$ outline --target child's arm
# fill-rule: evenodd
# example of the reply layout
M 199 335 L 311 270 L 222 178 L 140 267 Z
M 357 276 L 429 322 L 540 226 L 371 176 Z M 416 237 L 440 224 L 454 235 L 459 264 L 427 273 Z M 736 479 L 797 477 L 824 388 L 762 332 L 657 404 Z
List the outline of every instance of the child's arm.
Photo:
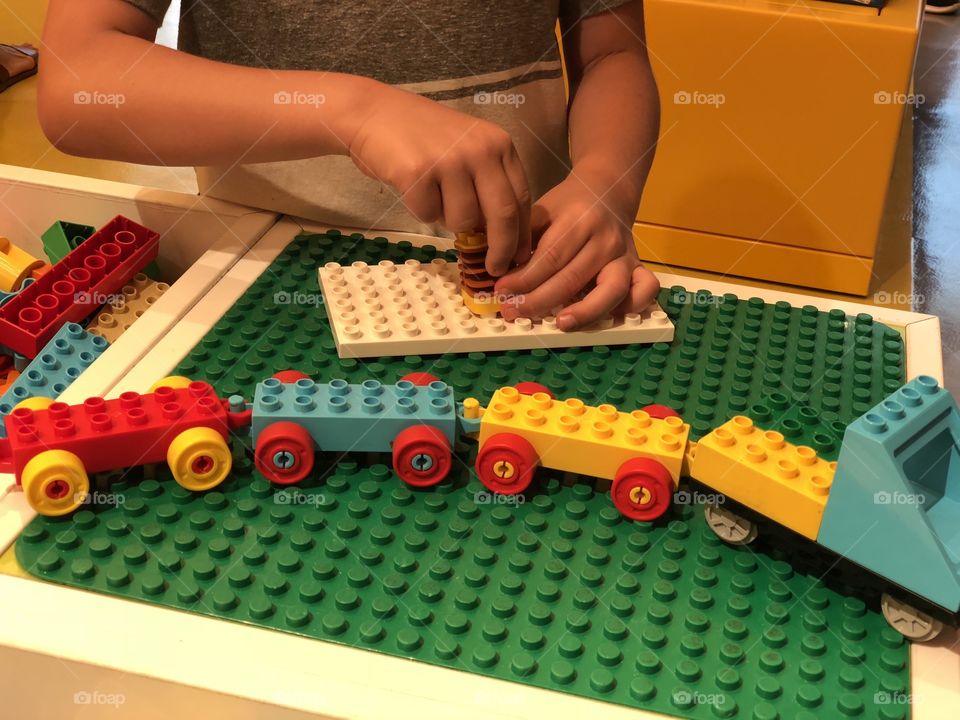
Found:
M 224 165 L 293 159 L 330 154 L 348 154 L 365 174 L 394 186 L 408 208 L 424 222 L 442 221 L 453 231 L 469 231 L 485 226 L 495 249 L 488 257 L 488 270 L 501 275 L 517 250 L 518 238 L 529 235 L 529 195 L 524 171 L 508 133 L 494 124 L 448 109 L 437 103 L 366 78 L 338 73 L 271 70 L 222 64 L 153 44 L 157 22 L 122 0 L 50 0 L 43 42 L 45 51 L 38 98 L 41 126 L 54 145 L 67 153 L 156 165 Z M 274 100 L 279 92 L 305 101 L 282 104 Z
M 540 238 L 530 262 L 498 281 L 497 293 L 518 298 L 503 311 L 506 317 L 542 315 L 568 302 L 595 279 L 596 285 L 583 300 L 568 306 L 557 317 L 562 329 L 574 329 L 614 311 L 637 311 L 647 305 L 660 287 L 655 277 L 639 264 L 631 232 L 643 186 L 652 162 L 659 124 L 659 98 L 647 56 L 644 34 L 642 0 L 636 0 L 562 28 L 571 90 L 569 121 L 573 168 L 570 176 L 534 204 L 532 218 L 534 236 Z

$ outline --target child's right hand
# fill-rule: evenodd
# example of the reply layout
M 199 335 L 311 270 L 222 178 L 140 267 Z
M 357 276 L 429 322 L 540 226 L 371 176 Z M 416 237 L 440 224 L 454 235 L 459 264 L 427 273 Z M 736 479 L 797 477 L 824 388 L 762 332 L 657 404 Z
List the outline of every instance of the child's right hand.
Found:
M 348 143 L 350 157 L 363 173 L 396 188 L 406 208 L 424 223 L 440 221 L 447 229 L 456 232 L 486 229 L 489 246 L 486 266 L 491 275 L 500 276 L 507 272 L 514 260 L 523 262 L 530 254 L 530 195 L 524 170 L 509 134 L 496 124 L 464 114 L 417 95 L 378 84 Z

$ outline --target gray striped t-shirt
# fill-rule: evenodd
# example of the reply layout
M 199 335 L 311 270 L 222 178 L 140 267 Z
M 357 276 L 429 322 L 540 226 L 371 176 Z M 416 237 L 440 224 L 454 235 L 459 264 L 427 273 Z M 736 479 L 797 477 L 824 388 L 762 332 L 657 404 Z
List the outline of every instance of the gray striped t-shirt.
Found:
M 365 76 L 412 91 L 466 113 L 495 122 L 511 134 L 524 165 L 533 196 L 537 198 L 565 177 L 569 164 L 565 96 L 555 29 L 559 16 L 565 23 L 623 4 L 624 0 L 345 0 L 182 0 L 179 40 L 180 49 L 213 60 L 255 67 L 341 72 Z M 347 157 L 337 156 L 302 160 L 197 169 L 199 189 L 210 196 L 341 226 L 434 233 L 407 213 L 395 190 L 361 174 Z M 171 0 L 127 0 L 160 23 Z

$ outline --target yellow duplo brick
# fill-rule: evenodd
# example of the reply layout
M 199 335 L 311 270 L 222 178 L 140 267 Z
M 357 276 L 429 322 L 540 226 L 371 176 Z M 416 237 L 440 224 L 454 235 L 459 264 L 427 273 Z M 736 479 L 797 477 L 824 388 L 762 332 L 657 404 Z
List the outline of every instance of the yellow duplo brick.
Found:
M 796 446 L 786 441 L 781 433 L 757 428 L 748 417 L 736 416 L 700 440 L 689 462 L 690 476 L 718 492 L 811 539 L 816 539 L 836 465 L 819 458 L 813 449 L 805 446 Z
M 44 263 L 12 243 L 5 237 L 0 236 L 0 291 L 7 292 L 15 292 L 20 289 L 24 281 L 34 269 L 41 267 Z
M 646 411 L 621 412 L 611 405 L 589 406 L 579 399 L 554 400 L 544 393 L 525 395 L 512 387 L 503 387 L 496 392 L 482 417 L 479 438 L 481 445 L 492 435 L 507 432 L 521 436 L 531 443 L 544 467 L 611 480 L 624 462 L 639 457 L 654 459 L 664 465 L 674 481 L 678 481 L 690 427 L 677 417 L 662 419 L 652 418 Z

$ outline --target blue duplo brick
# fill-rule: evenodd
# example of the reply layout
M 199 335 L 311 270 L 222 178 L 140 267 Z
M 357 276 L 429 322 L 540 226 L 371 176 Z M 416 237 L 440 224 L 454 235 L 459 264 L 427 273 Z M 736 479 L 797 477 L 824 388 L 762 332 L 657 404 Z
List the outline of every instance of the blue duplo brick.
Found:
M 960 414 L 952 395 L 930 377 L 920 376 L 902 387 L 848 426 L 844 435 L 834 480 L 816 541 L 906 589 L 952 612 L 960 611 Z
M 338 378 L 327 383 L 317 383 L 306 378 L 288 384 L 271 377 L 256 386 L 253 408 L 252 434 L 254 442 L 261 431 L 271 424 L 281 421 L 293 422 L 305 428 L 320 450 L 372 452 L 388 451 L 397 434 L 404 429 L 419 424 L 433 426 L 441 430 L 453 445 L 456 438 L 457 418 L 453 390 L 447 384 L 437 381 L 421 387 L 407 381 L 401 381 L 395 385 L 387 385 L 375 380 L 367 380 L 360 384 L 350 384 Z
M 110 344 L 104 338 L 91 334 L 75 323 L 67 323 L 52 338 L 34 360 L 25 367 L 17 379 L 0 398 L 0 437 L 6 436 L 2 420 L 19 402 L 36 397 L 56 398 L 72 384 L 107 348 Z

